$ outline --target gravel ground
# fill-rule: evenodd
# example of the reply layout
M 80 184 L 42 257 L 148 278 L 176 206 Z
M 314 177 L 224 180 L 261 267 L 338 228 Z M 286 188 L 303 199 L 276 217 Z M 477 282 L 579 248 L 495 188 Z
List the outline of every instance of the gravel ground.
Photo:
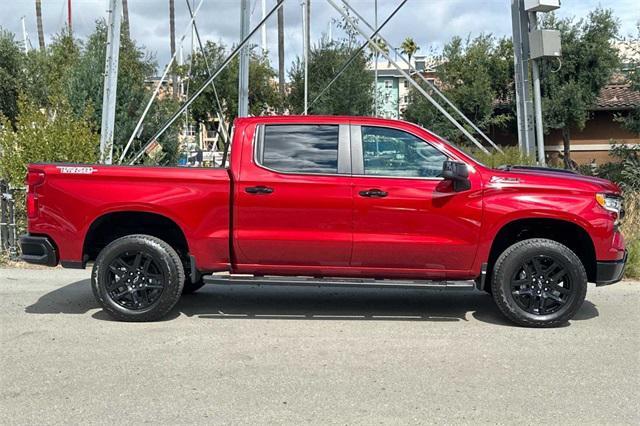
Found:
M 112 322 L 94 301 L 89 284 L 89 271 L 54 269 L 0 269 L 0 424 L 142 424 L 415 424 L 436 423 L 459 424 L 640 424 L 640 282 L 629 281 L 603 288 L 590 287 L 585 303 L 569 326 L 546 330 L 517 328 L 503 319 L 489 296 L 479 292 L 375 289 L 206 286 L 197 293 L 183 298 L 167 321 L 139 324 Z

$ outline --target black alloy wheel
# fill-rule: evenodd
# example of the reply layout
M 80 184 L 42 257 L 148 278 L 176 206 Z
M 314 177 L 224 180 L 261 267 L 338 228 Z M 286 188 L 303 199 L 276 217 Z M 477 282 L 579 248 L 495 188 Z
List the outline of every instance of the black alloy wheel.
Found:
M 492 294 L 497 305 L 505 316 L 519 325 L 539 327 L 551 327 L 563 324 L 573 317 L 584 301 L 587 287 L 587 275 L 581 260 L 567 247 L 553 240 L 538 238 L 520 241 L 505 250 L 496 260 L 492 280 Z
M 166 278 L 162 270 L 150 254 L 139 251 L 135 252 L 127 251 L 113 259 L 109 265 L 107 292 L 108 296 L 116 303 L 125 308 L 135 310 L 145 309 L 154 304 L 160 297 L 165 287 Z
M 92 272 L 92 289 L 97 301 L 106 312 L 115 319 L 123 321 L 155 321 L 169 313 L 178 301 L 182 293 L 185 277 L 183 265 L 177 252 L 163 240 L 149 235 L 135 234 L 119 238 L 108 244 L 99 254 L 94 264 Z
M 569 302 L 574 295 L 571 285 L 571 278 L 567 269 L 562 263 L 550 256 L 540 255 L 535 255 L 524 261 L 522 265 L 511 277 L 511 293 L 516 303 L 527 312 L 537 315 L 547 315 L 556 312 Z

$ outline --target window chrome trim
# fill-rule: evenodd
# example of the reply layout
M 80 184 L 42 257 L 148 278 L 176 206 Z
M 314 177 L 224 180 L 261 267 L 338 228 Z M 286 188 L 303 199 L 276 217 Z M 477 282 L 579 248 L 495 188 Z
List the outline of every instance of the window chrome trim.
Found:
M 280 124 L 260 124 L 256 130 L 254 138 L 253 161 L 257 167 L 274 173 L 287 175 L 310 176 L 341 176 L 346 177 L 351 176 L 351 153 L 349 149 L 349 141 L 348 124 L 326 123 L 278 123 Z M 277 170 L 266 166 L 262 164 L 264 152 L 264 146 L 265 128 L 267 125 L 271 126 L 298 125 L 325 125 L 338 126 L 338 146 L 337 173 L 294 172 Z
M 362 141 L 362 125 L 358 124 L 357 125 L 351 124 L 351 131 L 352 167 L 352 176 L 354 177 L 400 179 L 427 180 L 436 181 L 441 181 L 445 179 L 442 177 L 411 177 L 383 175 L 366 175 L 364 172 L 364 159 Z M 412 133 L 405 130 L 387 126 L 374 124 L 370 125 L 368 124 L 364 127 L 375 127 L 394 130 L 406 133 L 424 142 L 444 156 L 447 160 L 451 160 L 451 157 L 434 145 L 420 137 Z

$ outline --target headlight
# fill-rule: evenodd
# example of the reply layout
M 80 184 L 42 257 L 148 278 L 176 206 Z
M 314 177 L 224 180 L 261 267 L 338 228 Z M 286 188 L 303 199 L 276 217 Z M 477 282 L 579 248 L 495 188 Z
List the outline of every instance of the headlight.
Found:
M 595 197 L 598 204 L 608 211 L 616 213 L 617 217 L 616 219 L 621 219 L 622 214 L 622 202 L 623 200 L 621 196 L 608 194 L 597 193 Z

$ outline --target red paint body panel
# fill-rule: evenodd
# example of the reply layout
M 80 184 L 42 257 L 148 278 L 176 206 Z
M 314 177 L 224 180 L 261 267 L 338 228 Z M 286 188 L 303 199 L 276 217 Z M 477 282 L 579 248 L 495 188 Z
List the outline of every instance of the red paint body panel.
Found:
M 28 167 L 30 172 L 41 171 L 45 180 L 29 187 L 36 215 L 29 219 L 28 229 L 31 234 L 48 236 L 57 247 L 60 261 L 83 262 L 85 238 L 91 224 L 105 214 L 121 211 L 139 211 L 159 214 L 175 222 L 183 232 L 199 270 L 206 272 L 228 270 L 241 273 L 395 278 L 469 279 L 479 276 L 482 263 L 487 261 L 494 238 L 506 224 L 518 219 L 549 218 L 567 221 L 582 227 L 591 237 L 598 261 L 621 260 L 624 255 L 624 240 L 614 227 L 614 216 L 596 203 L 595 192 L 620 194 L 619 188 L 609 181 L 555 172 L 494 170 L 485 167 L 423 128 L 401 121 L 356 117 L 285 116 L 238 119 L 235 124 L 229 169 L 211 169 L 33 164 Z M 471 189 L 454 193 L 451 183 L 442 179 L 392 178 L 372 176 L 283 174 L 261 167 L 254 161 L 255 135 L 259 124 L 348 124 L 386 126 L 410 132 L 436 147 L 451 159 L 469 164 Z M 362 198 L 358 192 L 378 187 L 390 194 L 384 198 Z M 266 195 L 248 194 L 246 188 L 259 185 L 273 187 L 273 193 Z M 84 167 L 77 173 L 63 173 L 64 167 Z

